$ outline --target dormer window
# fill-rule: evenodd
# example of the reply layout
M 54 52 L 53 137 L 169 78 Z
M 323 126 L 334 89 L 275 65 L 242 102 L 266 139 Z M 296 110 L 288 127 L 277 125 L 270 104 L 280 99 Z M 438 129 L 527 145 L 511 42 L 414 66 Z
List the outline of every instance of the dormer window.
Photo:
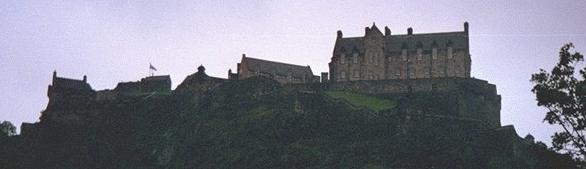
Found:
M 352 60 L 353 58 L 353 63 L 356 63 L 354 64 L 358 63 L 358 56 L 359 54 L 355 52 L 354 54 L 353 52 L 353 56 Z
M 432 50 L 432 59 L 435 59 L 433 60 L 437 59 L 438 52 L 436 47 L 435 46 Z
M 346 57 L 344 53 L 343 52 L 340 56 L 340 62 L 341 64 L 345 64 L 346 60 Z
M 452 47 L 448 47 L 447 50 L 447 57 L 448 59 L 452 59 L 453 57 L 453 48 Z
M 407 61 L 407 49 L 402 49 L 401 53 L 402 61 Z
M 418 48 L 417 51 L 417 60 L 422 60 L 423 56 L 423 53 L 421 48 Z

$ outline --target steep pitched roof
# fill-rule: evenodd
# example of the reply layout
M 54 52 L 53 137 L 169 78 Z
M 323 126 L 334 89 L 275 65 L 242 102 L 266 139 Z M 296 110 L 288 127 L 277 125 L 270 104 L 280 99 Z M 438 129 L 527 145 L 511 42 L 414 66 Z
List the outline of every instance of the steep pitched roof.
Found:
M 463 49 L 468 48 L 468 34 L 464 31 L 460 32 L 455 32 L 433 33 L 418 34 L 408 35 L 397 35 L 385 36 L 384 44 L 385 51 L 397 51 L 402 49 L 403 47 L 407 47 L 409 49 L 416 49 L 420 44 L 423 49 L 431 49 L 433 45 L 434 47 L 436 44 L 438 48 L 447 48 L 448 45 L 456 49 Z M 361 53 L 365 51 L 364 44 L 364 37 L 349 37 L 345 38 L 341 38 L 337 39 L 335 44 L 334 53 L 339 53 L 341 52 L 350 53 L 354 51 L 357 51 Z
M 284 63 L 253 58 L 249 57 L 243 57 L 242 62 L 246 62 L 247 68 L 252 71 L 257 72 L 262 72 L 282 76 L 287 76 L 290 74 L 294 77 L 299 77 L 301 78 L 309 76 L 313 76 L 310 66 L 303 66 Z
M 390 51 L 394 51 L 401 50 L 404 45 L 406 45 L 408 49 L 414 49 L 420 46 L 420 47 L 424 49 L 431 49 L 435 44 L 437 48 L 446 48 L 449 46 L 456 49 L 463 49 L 468 48 L 468 38 L 467 33 L 463 32 L 448 32 L 444 33 L 428 33 L 424 34 L 404 35 L 392 35 L 385 39 L 385 50 Z

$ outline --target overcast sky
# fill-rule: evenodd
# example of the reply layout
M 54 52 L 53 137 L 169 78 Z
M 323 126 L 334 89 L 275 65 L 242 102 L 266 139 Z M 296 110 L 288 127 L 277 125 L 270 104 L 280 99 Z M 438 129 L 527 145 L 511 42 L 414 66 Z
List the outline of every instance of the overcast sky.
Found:
M 226 78 L 228 69 L 234 69 L 242 54 L 253 57 L 311 66 L 315 74 L 329 70 L 327 64 L 331 57 L 337 30 L 342 30 L 345 36 L 363 36 L 365 27 L 375 22 L 380 27 L 389 26 L 394 34 L 405 34 L 408 27 L 413 27 L 415 33 L 462 31 L 464 21 L 470 22 L 470 50 L 472 57 L 472 76 L 487 80 L 498 87 L 498 92 L 502 97 L 501 121 L 503 125 L 513 124 L 521 137 L 530 132 L 539 140 L 549 143 L 554 127 L 542 123 L 545 111 L 537 106 L 531 90 L 530 75 L 540 68 L 550 69 L 556 61 L 559 49 L 564 43 L 574 42 L 578 51 L 586 52 L 586 1 L 537 1 L 533 0 L 521 1 L 422 1 L 418 0 L 400 1 L 318 1 L 313 0 L 275 1 L 181 1 L 146 0 L 139 2 L 120 0 L 1 0 L 0 5 L 0 78 L 0 120 L 9 120 L 19 127 L 22 122 L 36 122 L 48 101 L 46 94 L 54 70 L 58 71 L 58 76 L 81 79 L 84 74 L 93 88 L 98 90 L 112 88 L 120 81 L 135 81 L 147 75 L 149 62 L 159 69 L 158 74 L 170 74 L 174 87 L 203 64 L 209 75 Z

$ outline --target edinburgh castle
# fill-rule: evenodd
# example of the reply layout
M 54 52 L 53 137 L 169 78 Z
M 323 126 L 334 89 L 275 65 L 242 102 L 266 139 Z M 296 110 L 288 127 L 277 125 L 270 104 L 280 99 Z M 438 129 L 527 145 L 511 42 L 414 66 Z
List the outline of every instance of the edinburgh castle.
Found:
M 17 163 L 7 163 L 14 168 L 246 168 L 492 168 L 536 168 L 554 166 L 561 168 L 572 168 L 568 158 L 549 150 L 530 135 L 519 137 L 512 125 L 501 126 L 501 98 L 494 84 L 471 77 L 471 64 L 468 23 L 465 22 L 463 31 L 415 34 L 410 27 L 405 35 L 393 34 L 387 26 L 382 32 L 375 24 L 365 28 L 364 37 L 346 37 L 338 30 L 331 57 L 328 71 L 316 76 L 310 66 L 271 61 L 243 55 L 235 70 L 229 69 L 227 78 L 209 76 L 202 65 L 173 89 L 169 75 L 143 77 L 140 81 L 120 82 L 113 89 L 93 90 L 86 77 L 74 79 L 59 77 L 56 70 L 46 93 L 49 99 L 46 109 L 41 112 L 40 123 L 22 123 L 20 140 L 25 150 L 9 149 L 16 154 Z

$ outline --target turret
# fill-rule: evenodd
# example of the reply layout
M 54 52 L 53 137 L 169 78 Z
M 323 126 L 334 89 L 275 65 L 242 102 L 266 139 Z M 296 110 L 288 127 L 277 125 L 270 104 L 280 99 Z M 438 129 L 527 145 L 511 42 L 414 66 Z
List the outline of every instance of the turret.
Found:
M 205 67 L 202 65 L 201 64 L 198 68 L 198 73 L 204 73 L 205 75 Z
M 54 84 L 55 82 L 56 77 L 57 79 L 57 73 L 55 69 L 53 73 L 52 83 Z

